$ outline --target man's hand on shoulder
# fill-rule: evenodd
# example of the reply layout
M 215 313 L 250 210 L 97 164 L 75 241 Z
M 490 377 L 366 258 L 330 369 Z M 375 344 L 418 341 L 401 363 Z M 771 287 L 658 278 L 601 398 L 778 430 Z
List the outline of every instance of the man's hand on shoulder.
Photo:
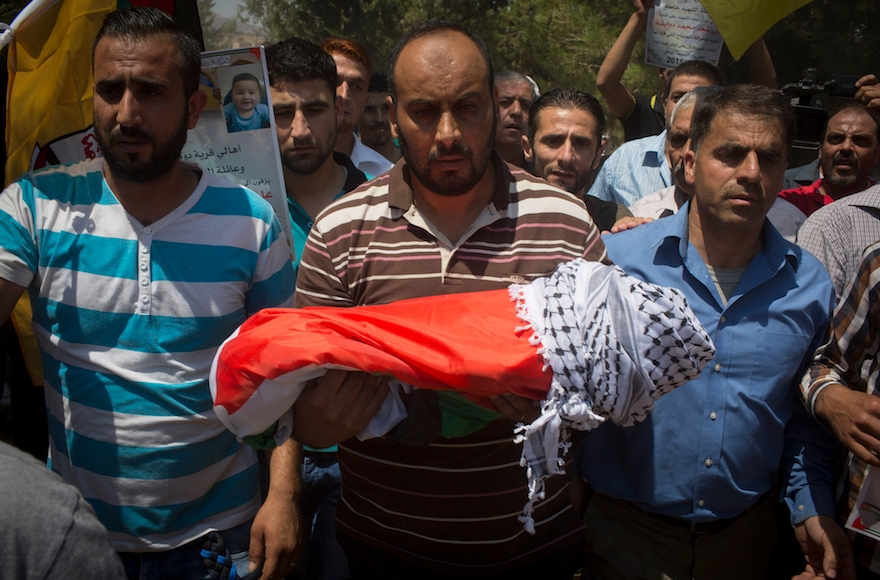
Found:
M 369 423 L 380 407 L 388 391 L 388 377 L 377 377 L 366 373 L 331 370 L 314 384 L 307 386 L 294 405 L 294 423 L 293 434 L 294 438 L 306 445 L 317 448 L 325 448 L 346 440 L 360 433 Z
M 858 458 L 874 466 L 880 466 L 880 459 L 877 455 L 880 451 L 880 397 L 853 390 L 842 384 L 831 384 L 820 392 L 815 403 L 815 415 L 822 421 L 829 426 L 840 442 Z
M 846 534 L 833 518 L 826 516 L 814 516 L 795 526 L 795 534 L 799 545 L 806 559 L 805 571 L 791 580 L 809 580 L 819 578 L 834 578 L 838 580 L 855 580 L 856 576 L 852 547 Z
M 615 222 L 610 231 L 610 233 L 617 233 L 638 227 L 638 226 L 654 221 L 653 218 L 637 217 L 626 216 L 621 218 Z

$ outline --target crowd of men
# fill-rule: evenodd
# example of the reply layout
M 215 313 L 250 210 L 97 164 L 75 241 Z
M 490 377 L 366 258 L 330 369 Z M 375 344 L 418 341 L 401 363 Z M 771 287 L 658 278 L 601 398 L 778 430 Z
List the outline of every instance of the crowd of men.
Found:
M 44 368 L 51 471 L 1 448 L 2 567 L 18 578 L 456 578 L 460 577 L 592 579 L 770 578 L 777 538 L 793 534 L 800 549 L 793 574 L 806 578 L 879 579 L 878 543 L 842 530 L 870 465 L 880 467 L 880 401 L 874 395 L 880 343 L 880 188 L 870 177 L 880 158 L 880 85 L 873 74 L 860 79 L 855 99 L 831 114 L 816 164 L 787 171 L 797 121 L 761 40 L 747 52 L 754 84 L 726 86 L 718 68 L 695 61 L 664 71 L 665 90 L 653 101 L 629 92 L 620 82 L 651 2 L 636 0 L 634 14 L 600 68 L 598 87 L 611 113 L 622 121 L 629 141 L 605 159 L 606 115 L 594 95 L 571 88 L 540 89 L 528 75 L 495 69 L 484 42 L 457 23 L 425 22 L 409 30 L 391 51 L 387 76 L 373 71 L 365 49 L 350 39 L 329 38 L 319 45 L 295 37 L 267 47 L 266 58 L 295 259 L 270 206 L 255 193 L 179 160 L 188 129 L 195 127 L 208 99 L 199 89 L 200 47 L 172 18 L 153 8 L 111 12 L 93 43 L 94 129 L 103 157 L 23 175 L 0 195 L 0 320 L 6 320 L 22 293 L 28 291 Z M 533 401 L 511 394 L 493 397 L 493 411 L 450 391 L 415 391 L 405 399 L 410 422 L 383 438 L 358 440 L 388 394 L 388 378 L 335 369 L 311 383 L 294 405 L 292 437 L 267 451 L 268 483 L 261 488 L 257 452 L 227 431 L 213 412 L 207 378 L 216 349 L 249 316 L 266 307 L 353 307 L 426 296 L 499 289 L 550 274 L 561 263 L 575 258 L 616 264 L 639 279 L 680 290 L 714 342 L 717 355 L 699 377 L 661 398 L 644 422 L 627 428 L 609 424 L 577 437 L 568 475 L 549 479 L 528 533 L 520 521 L 524 481 L 514 430 L 540 414 Z M 842 449 L 849 452 L 846 472 L 837 469 Z

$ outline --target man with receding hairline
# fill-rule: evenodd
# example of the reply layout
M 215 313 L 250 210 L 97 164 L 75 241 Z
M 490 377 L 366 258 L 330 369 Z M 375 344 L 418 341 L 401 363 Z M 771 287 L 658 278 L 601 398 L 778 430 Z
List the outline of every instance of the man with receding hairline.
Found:
M 779 197 L 793 204 L 809 216 L 822 207 L 857 192 L 863 191 L 872 185 L 871 172 L 874 166 L 880 159 L 880 118 L 874 115 L 863 105 L 857 102 L 851 102 L 838 109 L 830 116 L 823 141 L 819 151 L 819 161 L 822 177 L 811 184 L 781 191 Z
M 537 86 L 532 79 L 521 73 L 515 71 L 505 70 L 495 75 L 494 80 L 495 87 L 498 93 L 499 111 L 495 144 L 496 149 L 504 160 L 516 166 L 531 171 L 531 162 L 524 157 L 522 138 L 527 132 L 531 106 L 539 95 Z
M 764 578 L 776 536 L 775 507 L 779 499 L 778 480 L 807 563 L 806 575 L 855 579 L 847 537 L 835 522 L 833 479 L 837 448 L 824 429 L 807 415 L 795 386 L 813 350 L 824 339 L 834 294 L 828 275 L 815 258 L 782 238 L 766 217 L 782 181 L 795 128 L 794 110 L 781 93 L 763 87 L 736 85 L 699 96 L 690 126 L 691 145 L 684 153 L 684 178 L 694 194 L 675 215 L 606 238 L 610 257 L 629 274 L 646 281 L 679 289 L 710 334 L 717 355 L 701 376 L 659 400 L 647 421 L 626 429 L 609 424 L 587 434 L 577 454 L 578 469 L 593 492 L 584 517 L 588 535 L 583 575 L 597 580 L 667 578 L 719 579 Z
M 580 200 L 523 171 L 512 171 L 494 149 L 497 110 L 490 57 L 483 43 L 461 25 L 429 21 L 408 32 L 391 53 L 389 72 L 393 123 L 404 156 L 391 171 L 334 202 L 317 220 L 306 245 L 298 278 L 296 306 L 352 306 L 386 303 L 397 299 L 504 288 L 513 280 L 531 280 L 552 271 L 559 262 L 581 256 L 593 260 L 604 260 L 603 244 Z M 455 393 L 418 391 L 407 397 L 409 421 L 384 438 L 361 441 L 354 438 L 372 418 L 388 391 L 383 381 L 358 373 L 331 371 L 315 387 L 305 390 L 295 405 L 295 436 L 312 447 L 338 443 L 343 486 L 337 514 L 337 534 L 355 578 L 445 579 L 465 575 L 570 579 L 579 564 L 583 529 L 569 502 L 565 477 L 548 481 L 545 499 L 536 504 L 534 536 L 526 532 L 518 518 L 524 504 L 524 475 L 512 434 L 516 422 L 533 420 L 539 408 L 510 394 L 492 399 L 498 411 L 490 411 Z

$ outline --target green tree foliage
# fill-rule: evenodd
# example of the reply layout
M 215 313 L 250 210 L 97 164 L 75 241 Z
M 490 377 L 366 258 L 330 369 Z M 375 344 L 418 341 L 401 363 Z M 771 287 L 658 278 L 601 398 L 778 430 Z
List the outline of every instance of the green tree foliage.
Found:
M 566 86 L 595 93 L 595 79 L 600 65 L 631 14 L 631 4 L 619 1 L 586 3 L 579 0 L 514 0 L 507 11 L 485 37 L 495 60 L 497 69 L 506 68 L 525 72 L 535 78 L 542 90 L 558 86 Z M 644 43 L 639 42 L 623 82 L 634 91 L 651 92 L 658 88 L 656 69 L 644 64 Z
M 20 11 L 28 4 L 28 0 L 13 0 L 9 1 L 0 1 L 0 22 L 7 24 L 11 24 Z M 3 53 L 5 59 L 6 52 Z
M 244 0 L 245 15 L 262 25 L 266 31 L 270 42 L 296 36 L 319 42 L 330 35 L 355 39 L 367 49 L 375 68 L 380 69 L 385 67 L 390 49 L 403 32 L 415 23 L 429 19 L 452 20 L 466 25 L 478 31 L 488 19 L 508 4 L 508 0 L 347 0 L 329 3 L 325 0 Z
M 596 94 L 595 81 L 599 66 L 631 14 L 632 3 L 620 0 L 426 0 L 345 0 L 334 2 L 323 0 L 244 0 L 246 16 L 263 26 L 270 42 L 296 35 L 317 42 L 329 36 L 353 38 L 365 47 L 376 70 L 384 70 L 391 47 L 404 32 L 415 23 L 429 19 L 450 20 L 467 26 L 484 40 L 492 55 L 496 70 L 511 69 L 524 72 L 535 78 L 542 90 L 558 86 L 569 86 Z M 623 81 L 634 91 L 653 95 L 660 87 L 656 70 L 644 64 L 644 43 L 640 42 Z
M 270 42 L 296 35 L 318 42 L 329 36 L 353 38 L 366 48 L 376 70 L 384 70 L 391 47 L 411 25 L 426 19 L 446 19 L 466 25 L 484 39 L 493 57 L 496 70 L 513 69 L 532 75 L 543 91 L 560 85 L 596 93 L 595 81 L 599 66 L 634 10 L 630 0 L 243 0 L 245 17 L 264 27 Z M 823 82 L 833 73 L 860 75 L 880 71 L 880 2 L 861 0 L 814 0 L 773 28 L 765 37 L 775 63 L 780 84 L 795 82 L 805 67 L 819 68 Z M 644 63 L 644 40 L 640 40 L 622 81 L 634 93 L 653 95 L 662 88 L 656 69 Z M 720 65 L 728 79 L 735 82 L 746 82 L 750 78 L 743 60 L 735 64 L 725 49 Z M 619 132 L 612 119 L 610 129 Z
M 228 19 L 221 23 L 218 20 L 215 11 L 215 4 L 214 0 L 197 0 L 197 5 L 204 43 L 206 50 L 215 50 L 229 47 L 229 42 L 236 28 L 236 23 L 234 19 Z

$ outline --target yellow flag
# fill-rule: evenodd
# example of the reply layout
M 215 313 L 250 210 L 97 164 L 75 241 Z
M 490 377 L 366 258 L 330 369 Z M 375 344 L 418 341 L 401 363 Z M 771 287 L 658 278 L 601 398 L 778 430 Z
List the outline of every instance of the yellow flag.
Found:
M 7 150 L 6 181 L 7 185 L 29 170 L 56 163 L 79 160 L 97 155 L 97 147 L 91 134 L 92 106 L 91 44 L 107 13 L 116 9 L 117 0 L 49 0 L 16 28 L 8 59 L 9 79 L 7 99 Z M 30 300 L 25 292 L 12 315 L 33 384 L 41 385 L 43 381 L 39 353 L 31 327 Z
M 738 60 L 753 43 L 763 36 L 765 32 L 777 22 L 792 12 L 809 3 L 812 0 L 700 0 L 716 25 L 733 57 Z
M 64 147 L 54 146 L 88 129 L 92 123 L 91 44 L 106 14 L 116 9 L 116 0 L 50 0 L 35 14 L 19 26 L 9 52 L 9 85 L 7 103 L 7 144 L 8 152 L 6 180 L 8 184 L 30 169 L 54 163 L 79 160 L 97 155 L 97 148 L 93 141 L 79 144 L 77 154 L 67 153 Z

